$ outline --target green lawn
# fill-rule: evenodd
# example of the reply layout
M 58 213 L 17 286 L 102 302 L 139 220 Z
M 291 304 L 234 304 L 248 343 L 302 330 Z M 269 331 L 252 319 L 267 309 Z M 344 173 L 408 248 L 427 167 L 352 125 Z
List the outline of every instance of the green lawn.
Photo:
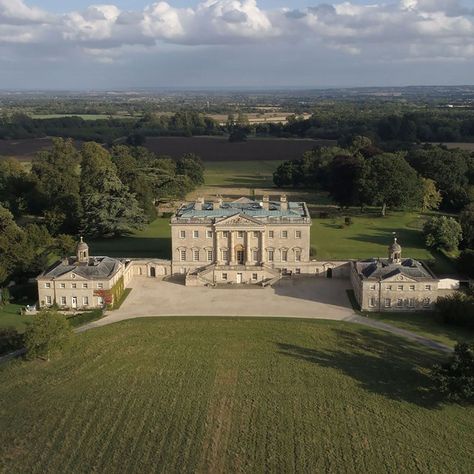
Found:
M 444 324 L 436 318 L 435 314 L 427 312 L 420 312 L 418 313 L 363 313 L 367 316 L 376 320 L 390 324 L 397 327 L 411 331 L 452 347 L 458 342 L 474 341 L 474 333 L 464 328 Z
M 205 186 L 214 186 L 234 188 L 264 188 L 273 186 L 273 173 L 283 161 L 239 161 L 217 162 L 205 162 Z
M 37 290 L 35 284 L 28 284 L 24 285 L 20 285 L 10 288 L 11 298 L 10 304 L 4 306 L 0 306 L 0 328 L 12 327 L 20 332 L 24 332 L 27 324 L 32 321 L 33 316 L 20 315 L 20 310 L 28 304 L 31 305 L 35 304 L 37 300 Z
M 392 232 L 396 232 L 403 249 L 403 256 L 432 262 L 432 268 L 437 273 L 451 273 L 456 271 L 451 261 L 444 255 L 432 252 L 426 248 L 421 230 L 423 220 L 421 214 L 410 212 L 391 212 L 383 218 L 376 209 L 363 214 L 352 215 L 353 225 L 344 226 L 344 217 L 320 219 L 317 214 L 313 218 L 313 223 L 311 231 L 311 245 L 316 248 L 316 259 L 347 259 L 354 258 L 387 257 L 387 248 L 392 240 Z
M 472 435 L 474 428 L 474 409 L 455 405 L 446 406 L 427 391 L 428 381 L 426 370 L 442 356 L 395 336 L 346 323 L 301 320 L 197 318 L 151 319 L 123 322 L 77 335 L 73 346 L 61 357 L 48 363 L 17 361 L 0 366 L 0 426 L 0 472 L 164 472 L 168 473 L 203 472 L 358 472 L 383 473 L 406 472 L 472 472 Z
M 90 246 L 92 255 L 105 255 L 113 257 L 163 258 L 169 259 L 171 251 L 171 241 L 170 218 L 158 218 L 144 229 L 129 236 L 113 239 L 101 239 L 88 242 Z

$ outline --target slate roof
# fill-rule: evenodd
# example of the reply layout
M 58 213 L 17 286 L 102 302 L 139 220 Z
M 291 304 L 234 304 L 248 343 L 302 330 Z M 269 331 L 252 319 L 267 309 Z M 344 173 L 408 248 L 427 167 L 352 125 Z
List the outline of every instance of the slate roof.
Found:
M 372 259 L 356 262 L 355 265 L 358 273 L 362 279 L 368 279 L 383 280 L 391 278 L 397 275 L 402 275 L 415 280 L 433 280 L 437 278 L 420 262 L 413 259 L 408 258 L 402 260 L 401 263 L 393 263 L 386 259 Z
M 118 269 L 120 265 L 120 260 L 115 259 L 108 257 L 90 257 L 88 264 L 79 264 L 76 260 L 71 258 L 66 261 L 62 261 L 54 265 L 44 272 L 40 277 L 52 278 L 56 278 L 67 273 L 72 271 L 77 275 L 87 279 L 105 279 L 113 275 Z
M 219 207 L 216 203 L 206 202 L 202 205 L 202 210 L 195 210 L 195 202 L 185 204 L 176 212 L 176 218 L 220 218 L 227 217 L 238 214 L 241 214 L 256 218 L 309 218 L 305 203 L 301 202 L 288 202 L 288 210 L 282 210 L 280 201 L 270 201 L 268 210 L 264 209 L 261 202 L 252 200 L 247 198 L 241 198 L 232 202 L 223 202 Z

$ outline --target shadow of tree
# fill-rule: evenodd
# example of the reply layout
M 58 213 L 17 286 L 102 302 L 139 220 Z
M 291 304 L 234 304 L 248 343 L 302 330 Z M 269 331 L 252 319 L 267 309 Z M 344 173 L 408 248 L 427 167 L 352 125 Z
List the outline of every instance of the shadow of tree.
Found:
M 414 344 L 392 335 L 379 333 L 368 329 L 359 329 L 358 332 L 335 329 L 339 344 L 335 350 L 321 350 L 283 343 L 277 343 L 278 353 L 300 360 L 316 364 L 323 367 L 335 368 L 357 381 L 362 388 L 370 392 L 398 401 L 408 402 L 429 409 L 440 408 L 442 400 L 431 388 L 431 383 L 427 370 L 435 363 L 439 363 L 440 359 L 435 355 L 424 349 Z

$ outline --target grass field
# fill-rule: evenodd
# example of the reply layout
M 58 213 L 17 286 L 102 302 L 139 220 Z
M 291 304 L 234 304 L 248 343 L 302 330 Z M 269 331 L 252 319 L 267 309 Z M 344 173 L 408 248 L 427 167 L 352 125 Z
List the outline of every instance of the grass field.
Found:
M 25 329 L 27 324 L 32 321 L 33 317 L 26 315 L 20 315 L 20 310 L 28 304 L 31 305 L 35 304 L 37 299 L 37 292 L 35 284 L 29 284 L 27 285 L 19 285 L 10 289 L 11 296 L 12 298 L 9 304 L 0 307 L 0 328 L 12 327 L 22 333 Z
M 471 472 L 473 465 L 471 446 L 474 427 L 474 409 L 457 406 L 445 406 L 427 391 L 428 381 L 426 371 L 440 356 L 406 341 L 387 334 L 346 323 L 271 319 L 172 318 L 134 320 L 87 332 L 76 337 L 75 344 L 60 358 L 51 362 L 15 362 L 0 366 L 0 426 L 0 471 L 5 472 L 249 472 L 365 472 L 382 473 L 405 472 Z
M 113 239 L 104 239 L 88 241 L 92 255 L 105 255 L 113 257 L 128 257 L 151 258 L 170 258 L 171 246 L 171 233 L 170 229 L 169 218 L 158 218 L 144 229 L 129 236 Z
M 468 342 L 474 340 L 474 332 L 467 330 L 469 329 L 444 324 L 436 318 L 436 315 L 428 312 L 408 313 L 385 313 L 364 313 L 367 317 L 416 333 L 452 347 L 458 342 Z
M 30 114 L 30 117 L 34 119 L 54 119 L 68 117 L 78 117 L 84 120 L 88 121 L 99 120 L 103 120 L 107 119 L 111 117 L 115 119 L 125 118 L 129 119 L 130 118 L 139 118 L 139 116 L 133 117 L 132 116 L 116 114 L 117 115 L 95 114 Z

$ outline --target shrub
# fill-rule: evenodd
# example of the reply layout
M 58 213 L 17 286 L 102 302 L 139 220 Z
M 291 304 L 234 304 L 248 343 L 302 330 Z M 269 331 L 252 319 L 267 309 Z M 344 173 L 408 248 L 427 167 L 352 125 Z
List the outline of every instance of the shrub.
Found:
M 434 366 L 431 372 L 431 376 L 438 391 L 450 401 L 474 403 L 474 343 L 458 343 L 455 348 L 454 353 L 450 360 L 446 364 Z
M 68 345 L 71 339 L 72 332 L 70 324 L 63 315 L 55 311 L 47 310 L 43 310 L 36 315 L 32 323 L 28 326 L 24 336 L 27 353 L 28 358 L 42 357 L 49 361 L 53 353 L 60 351 Z
M 436 305 L 436 309 L 444 323 L 449 324 L 467 327 L 473 329 L 474 329 L 474 297 L 468 295 L 460 292 L 453 293 L 454 294 L 438 298 Z
M 351 217 L 345 217 L 345 225 L 348 226 L 353 224 L 353 221 Z
M 0 328 L 0 354 L 3 354 L 17 350 L 23 347 L 24 342 L 23 337 L 16 329 L 12 327 L 6 328 Z
M 442 216 L 440 217 L 434 217 L 429 219 L 425 224 L 423 230 L 425 237 L 427 246 L 433 248 L 440 250 L 443 249 L 449 251 L 457 250 L 462 237 L 462 230 L 458 221 L 451 217 Z

